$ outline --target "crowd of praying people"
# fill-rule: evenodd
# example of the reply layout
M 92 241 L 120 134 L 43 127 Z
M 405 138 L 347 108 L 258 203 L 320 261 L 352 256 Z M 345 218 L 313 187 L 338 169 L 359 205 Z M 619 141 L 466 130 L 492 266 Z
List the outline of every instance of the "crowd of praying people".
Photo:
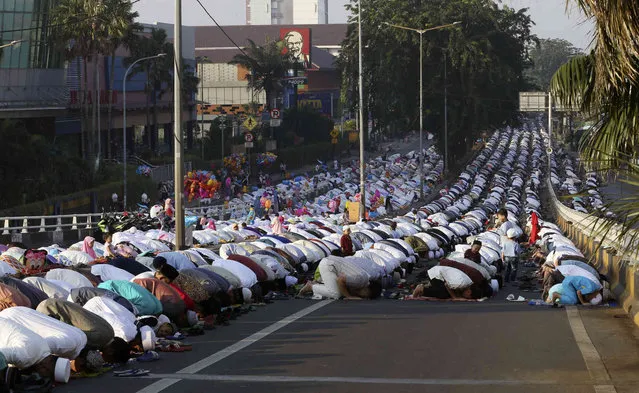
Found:
M 56 245 L 33 249 L 21 244 L 0 245 L 0 366 L 0 384 L 14 388 L 23 384 L 67 383 L 72 376 L 94 376 L 123 364 L 157 361 L 161 352 L 183 352 L 193 349 L 181 339 L 230 324 L 233 319 L 257 306 L 292 296 L 316 299 L 374 299 L 384 296 L 392 298 L 399 283 L 405 283 L 418 265 L 436 263 L 418 274 L 409 299 L 431 301 L 483 301 L 491 298 L 501 290 L 514 288 L 521 276 L 523 259 L 537 262 L 539 279 L 543 281 L 543 300 L 550 304 L 599 304 L 606 299 L 605 280 L 554 224 L 541 220 L 539 190 L 543 178 L 544 134 L 525 128 L 521 130 L 507 129 L 495 132 L 484 148 L 447 189 L 431 202 L 406 214 L 353 223 L 339 212 L 299 216 L 269 210 L 260 218 L 252 207 L 244 219 L 214 222 L 201 219 L 196 234 L 199 244 L 184 250 L 173 250 L 174 234 L 161 230 L 139 231 L 134 228 L 104 235 L 104 244 L 89 236 L 66 249 Z M 146 369 L 132 368 L 113 372 L 120 377 L 145 375 Z M 437 171 L 444 164 L 438 155 L 432 168 Z

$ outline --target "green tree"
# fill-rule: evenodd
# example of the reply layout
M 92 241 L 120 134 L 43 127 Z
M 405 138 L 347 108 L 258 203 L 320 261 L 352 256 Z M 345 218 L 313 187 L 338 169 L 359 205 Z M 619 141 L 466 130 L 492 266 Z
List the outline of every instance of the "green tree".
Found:
M 639 133 L 636 128 L 639 117 L 639 55 L 636 44 L 636 34 L 639 30 L 639 21 L 632 16 L 639 14 L 639 5 L 635 2 L 626 2 L 613 5 L 591 0 L 576 1 L 587 16 L 596 23 L 595 31 L 594 48 L 589 54 L 573 58 L 559 69 L 552 79 L 552 90 L 564 103 L 578 107 L 594 124 L 592 129 L 581 141 L 581 154 L 583 159 L 591 168 L 608 169 L 617 169 L 638 158 L 639 150 Z
M 515 121 L 518 113 L 518 92 L 529 88 L 523 73 L 530 64 L 527 50 L 536 38 L 531 32 L 532 21 L 525 10 L 516 10 L 506 7 L 500 8 L 491 0 L 439 0 L 417 1 L 387 0 L 362 0 L 363 42 L 364 111 L 366 123 L 370 112 L 375 131 L 419 129 L 419 34 L 385 26 L 384 22 L 420 29 L 462 21 L 460 25 L 452 28 L 424 33 L 424 128 L 439 134 L 442 142 L 444 125 L 444 89 L 448 90 L 448 123 L 449 151 L 460 156 L 471 146 L 473 140 L 480 132 L 489 127 Z M 346 107 L 356 113 L 358 102 L 358 34 L 357 23 L 350 23 L 338 65 L 342 73 L 342 98 Z M 354 1 L 346 7 L 351 11 L 350 22 L 357 22 L 358 4 Z
M 282 54 L 282 50 L 285 44 L 281 41 L 267 41 L 264 45 L 260 46 L 253 41 L 249 39 L 248 44 L 242 53 L 235 55 L 229 64 L 239 65 L 247 69 L 250 73 L 247 75 L 248 87 L 257 93 L 264 92 L 266 96 L 266 108 L 270 109 L 272 103 L 283 89 L 282 79 L 287 75 L 288 71 L 297 68 L 288 56 Z
M 639 54 L 636 37 L 639 33 L 639 2 L 604 2 L 593 0 L 575 0 L 588 18 L 595 22 L 593 48 L 587 55 L 575 57 L 559 69 L 553 77 L 551 87 L 552 91 L 565 104 L 578 108 L 593 125 L 590 131 L 582 137 L 580 148 L 581 158 L 588 168 L 617 173 L 627 172 L 631 186 L 639 186 L 639 167 L 636 162 L 639 157 L 639 133 L 636 128 L 639 121 Z M 637 234 L 636 229 L 639 225 L 639 197 L 636 193 L 627 195 L 609 205 L 609 211 L 614 212 L 620 218 L 622 227 L 615 236 L 609 233 L 616 221 L 610 220 L 600 222 L 597 229 L 605 237 L 613 237 L 628 248 L 620 251 L 636 251 Z
M 166 53 L 168 56 L 138 63 L 137 63 L 129 74 L 129 79 L 142 72 L 147 76 L 145 88 L 147 102 L 145 107 L 146 113 L 146 127 L 145 134 L 149 135 L 157 130 L 158 115 L 156 101 L 164 96 L 169 89 L 169 85 L 172 81 L 173 59 L 173 45 L 167 41 L 167 34 L 165 30 L 153 28 L 148 36 L 145 35 L 139 36 L 132 40 L 130 46 L 130 56 L 124 59 L 124 66 L 128 66 L 140 58 L 154 56 L 161 53 Z M 153 119 L 151 121 L 151 108 L 152 108 Z
M 65 49 L 67 60 L 77 60 L 78 70 L 82 74 L 80 94 L 82 127 L 81 136 L 81 149 L 83 158 L 93 159 L 94 132 L 88 124 L 89 106 L 87 65 L 95 57 L 99 50 L 99 43 L 100 25 L 106 21 L 103 15 L 104 6 L 100 0 L 60 0 L 51 13 L 51 22 L 54 27 L 52 31 L 52 38 L 57 45 Z M 82 69 L 80 69 L 80 58 L 82 62 Z
M 530 56 L 533 66 L 527 73 L 533 83 L 546 92 L 549 89 L 552 77 L 560 67 L 571 59 L 584 53 L 581 50 L 573 46 L 569 41 L 562 39 L 540 39 L 530 51 Z
M 163 98 L 165 94 L 173 92 L 174 62 L 174 51 L 173 44 L 167 40 L 167 32 L 162 29 L 152 29 L 149 36 L 138 36 L 130 42 L 131 55 L 124 60 L 124 64 L 128 66 L 140 58 L 154 56 L 163 52 L 167 56 L 137 63 L 130 73 L 129 78 L 137 74 L 144 72 L 147 78 L 146 88 L 147 98 L 146 112 L 147 116 L 147 135 L 158 127 L 158 111 L 157 100 Z M 195 75 L 193 67 L 185 63 L 182 58 L 182 99 L 184 108 L 194 105 L 194 94 L 196 93 L 199 80 Z M 149 110 L 152 106 L 153 112 L 153 118 L 151 122 Z
M 43 135 L 30 132 L 23 121 L 5 120 L 0 120 L 0 145 L 6 149 L 5 153 L 0 157 L 0 176 L 3 180 L 3 185 L 0 189 L 0 210 L 22 204 L 45 199 L 52 196 L 73 192 L 81 188 L 91 184 L 91 177 L 85 170 L 85 163 L 75 154 L 69 154 L 52 140 L 47 138 Z M 64 182 L 54 180 L 64 178 Z
M 104 3 L 108 23 L 102 24 L 102 39 L 104 40 L 101 46 L 104 54 L 110 57 L 110 73 L 108 91 L 108 98 L 107 153 L 107 157 L 112 158 L 111 145 L 111 140 L 113 124 L 113 104 L 112 100 L 114 88 L 116 50 L 121 46 L 130 50 L 132 44 L 143 28 L 135 19 L 139 16 L 137 12 L 132 11 L 132 4 L 130 0 L 105 0 Z

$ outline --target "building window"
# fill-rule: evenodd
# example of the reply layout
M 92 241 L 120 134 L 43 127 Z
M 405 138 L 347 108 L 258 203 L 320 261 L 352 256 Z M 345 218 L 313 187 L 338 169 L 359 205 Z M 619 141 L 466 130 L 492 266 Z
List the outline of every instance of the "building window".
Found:
M 24 40 L 20 45 L 4 49 L 0 61 L 0 68 L 40 68 L 62 68 L 63 61 L 61 52 L 48 42 L 50 31 L 48 24 L 48 13 L 52 5 L 49 0 L 2 0 L 0 9 L 4 12 L 0 13 L 0 31 L 11 31 L 0 36 L 1 43 L 5 44 L 14 40 Z

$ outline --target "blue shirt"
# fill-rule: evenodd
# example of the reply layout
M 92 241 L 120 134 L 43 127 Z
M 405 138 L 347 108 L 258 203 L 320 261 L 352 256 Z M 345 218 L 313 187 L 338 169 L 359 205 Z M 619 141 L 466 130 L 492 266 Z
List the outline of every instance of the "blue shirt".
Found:
M 589 279 L 579 276 L 570 276 L 565 278 L 562 284 L 560 302 L 562 304 L 578 304 L 580 303 L 578 298 L 577 291 L 581 291 L 582 295 L 590 294 L 599 290 L 600 286 Z
M 520 249 L 519 244 L 515 242 L 515 241 L 511 239 L 506 238 L 502 240 L 502 252 L 504 257 L 517 257 L 519 253 Z

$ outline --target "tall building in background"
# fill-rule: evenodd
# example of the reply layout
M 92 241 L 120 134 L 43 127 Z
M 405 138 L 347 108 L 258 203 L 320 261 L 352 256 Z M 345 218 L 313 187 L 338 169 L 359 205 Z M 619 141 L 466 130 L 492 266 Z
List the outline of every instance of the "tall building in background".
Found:
M 279 25 L 302 24 L 328 24 L 328 0 L 246 0 L 246 23 L 249 25 Z
M 46 118 L 52 121 L 54 117 L 65 111 L 68 97 L 68 90 L 66 85 L 63 52 L 49 41 L 50 28 L 48 16 L 53 5 L 51 1 L 43 0 L 37 2 L 20 0 L 21 1 L 0 1 L 0 45 L 5 45 L 13 41 L 23 41 L 18 45 L 0 49 L 0 105 L 0 118 Z

